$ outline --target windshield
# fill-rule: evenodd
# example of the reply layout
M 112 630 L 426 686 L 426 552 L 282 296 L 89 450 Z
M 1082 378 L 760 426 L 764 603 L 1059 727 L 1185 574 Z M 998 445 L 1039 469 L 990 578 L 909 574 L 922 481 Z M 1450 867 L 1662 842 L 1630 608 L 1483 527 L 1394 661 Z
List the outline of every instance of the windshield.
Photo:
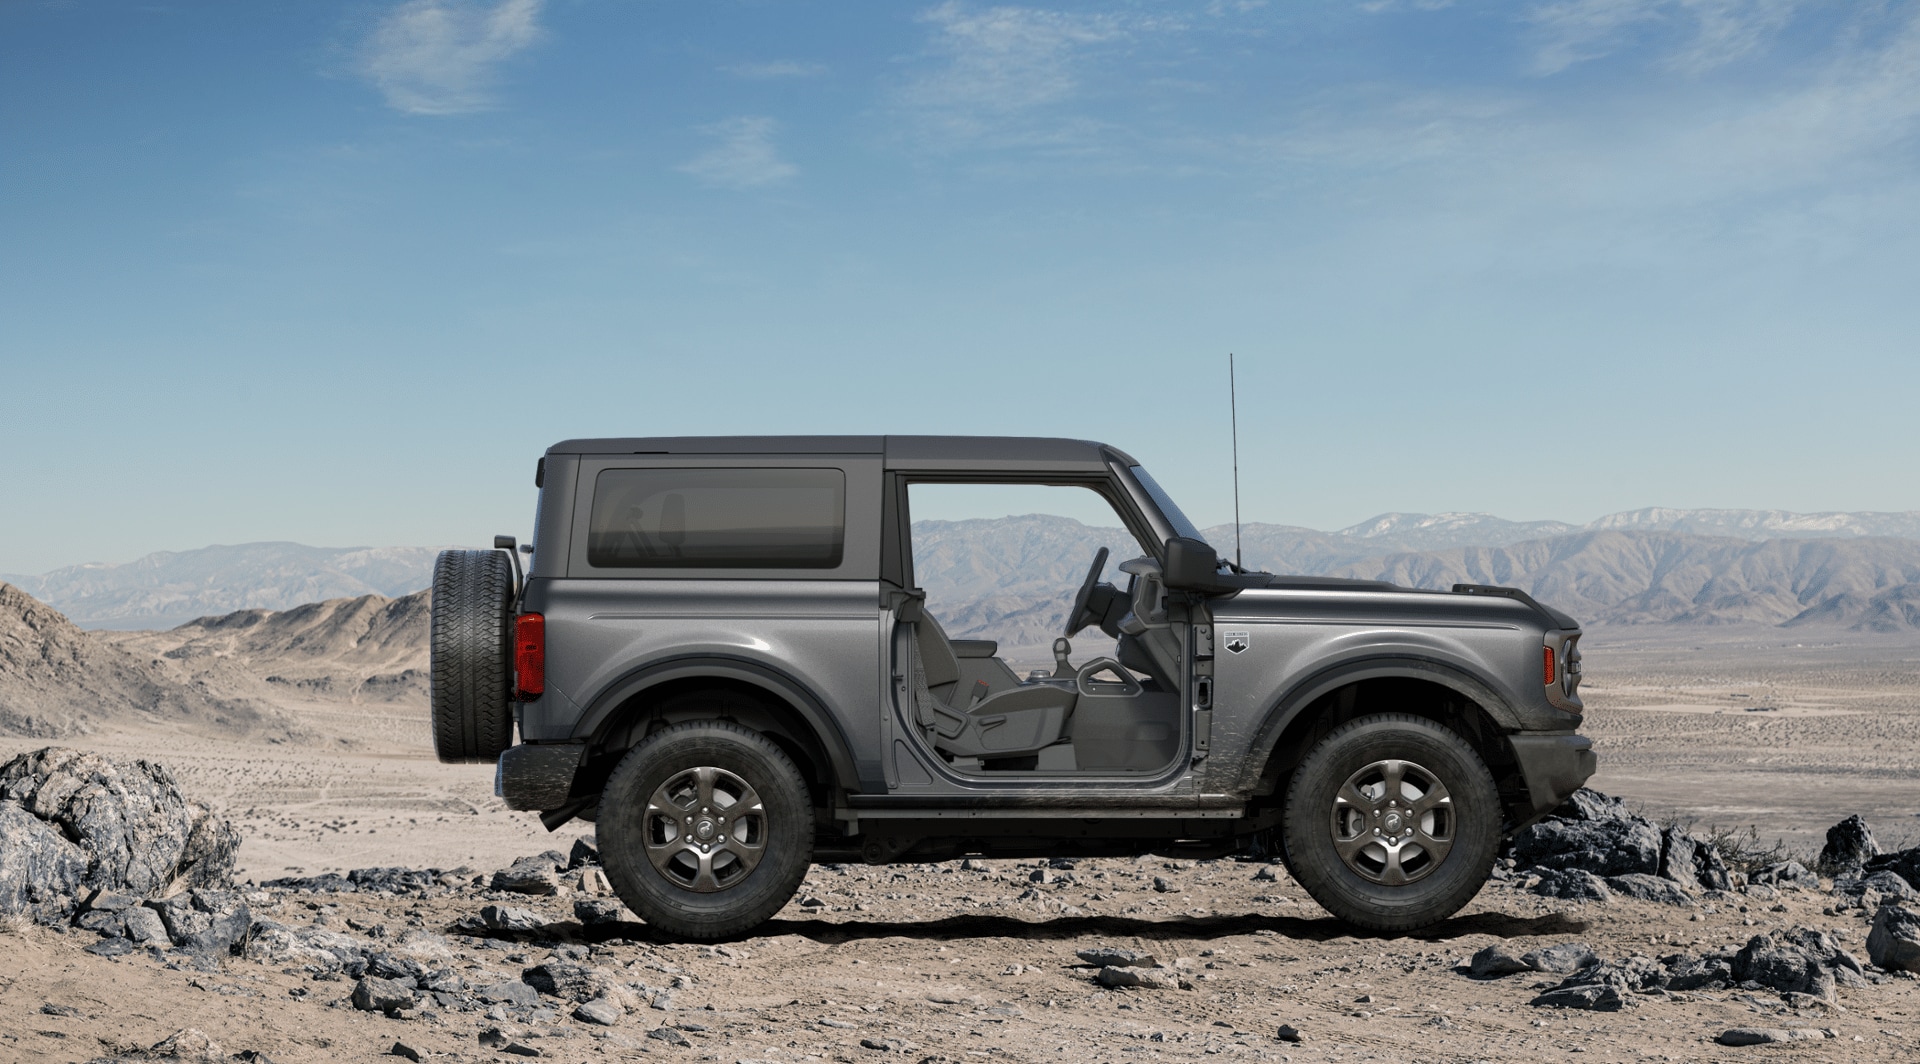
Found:
M 1204 537 L 1166 492 L 1142 466 L 1135 465 L 1129 468 L 1131 473 L 1146 492 L 1177 535 L 1206 542 Z

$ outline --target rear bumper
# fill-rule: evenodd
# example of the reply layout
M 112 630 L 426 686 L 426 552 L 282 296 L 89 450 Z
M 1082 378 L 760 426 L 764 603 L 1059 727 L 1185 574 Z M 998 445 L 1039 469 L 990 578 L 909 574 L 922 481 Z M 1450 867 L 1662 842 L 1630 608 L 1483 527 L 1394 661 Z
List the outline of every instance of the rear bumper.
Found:
M 1522 827 L 1546 816 L 1582 785 L 1596 771 L 1597 759 L 1589 738 L 1576 734 L 1526 734 L 1510 736 L 1509 740 L 1528 790 L 1530 809 L 1524 811 L 1515 827 Z
M 583 741 L 570 743 L 530 743 L 513 746 L 501 754 L 496 767 L 495 795 L 504 799 L 510 809 L 528 811 L 557 809 L 567 804 L 586 745 Z

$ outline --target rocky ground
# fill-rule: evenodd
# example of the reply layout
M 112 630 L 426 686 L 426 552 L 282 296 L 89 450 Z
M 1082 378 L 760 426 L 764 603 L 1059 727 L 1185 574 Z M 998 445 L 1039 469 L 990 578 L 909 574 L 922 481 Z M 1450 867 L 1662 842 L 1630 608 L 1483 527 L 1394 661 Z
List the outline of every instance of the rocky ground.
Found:
M 1609 842 L 1586 846 L 1580 819 L 1526 851 L 1458 917 L 1419 937 L 1358 937 L 1317 908 L 1275 864 L 1091 859 L 1066 868 L 1010 861 L 814 869 L 794 903 L 757 934 L 713 948 L 662 943 L 620 913 L 586 865 L 552 873 L 556 894 L 495 891 L 493 874 L 518 858 L 591 840 L 591 824 L 551 834 L 492 799 L 487 769 L 434 763 L 418 701 L 312 688 L 280 697 L 298 736 L 228 735 L 149 721 L 60 739 L 61 744 L 164 763 L 187 796 L 222 813 L 240 835 L 231 891 L 187 895 L 153 922 L 106 902 L 49 926 L 18 919 L 0 932 L 0 1060 L 193 1059 L 303 1061 L 367 1060 L 402 1047 L 438 1059 L 659 1057 L 694 1060 L 1098 1060 L 1222 1054 L 1301 1061 L 1864 1059 L 1920 1058 L 1920 1004 L 1913 979 L 1873 967 L 1866 938 L 1880 907 L 1920 874 L 1896 866 L 1717 888 L 1711 866 L 1655 825 L 1601 817 Z M 1896 640 L 1811 643 L 1798 633 L 1621 631 L 1590 636 L 1588 726 L 1603 755 L 1597 786 L 1706 840 L 1709 825 L 1757 828 L 1758 864 L 1815 863 L 1828 825 L 1860 811 L 1888 850 L 1913 844 L 1920 800 L 1920 648 Z M 274 880 L 396 865 L 419 875 L 362 877 L 352 891 L 261 886 Z M 1782 1032 L 1793 1041 L 1738 1047 L 1715 1042 L 1738 1027 Z M 26 737 L 0 741 L 0 756 L 46 745 Z M 1093 952 L 1103 949 L 1152 956 L 1152 966 Z M 247 933 L 220 947 L 244 907 Z M 541 889 L 538 861 L 516 882 Z M 1618 866 L 1581 855 L 1629 853 Z
M 521 864 L 523 890 L 555 883 L 549 896 L 491 890 L 495 877 L 462 869 L 428 877 L 362 876 L 371 891 L 259 887 L 223 897 L 248 908 L 253 929 L 229 956 L 173 947 L 160 940 L 117 956 L 94 931 L 19 925 L 4 938 L 12 969 L 0 983 L 0 1057 L 43 1060 L 137 1059 L 185 1029 L 160 1058 L 339 1062 L 397 1053 L 450 1061 L 536 1057 L 578 1061 L 645 1056 L 703 1061 L 1060 1061 L 1227 1057 L 1269 1060 L 1732 1060 L 1788 1052 L 1797 1060 L 1910 1060 L 1920 1053 L 1920 981 L 1866 964 L 1869 909 L 1838 910 L 1826 883 L 1696 892 L 1690 905 L 1542 897 L 1535 874 L 1496 879 L 1463 914 L 1418 937 L 1358 937 L 1310 904 L 1278 865 L 1229 861 L 1084 860 L 1067 869 L 1035 861 L 815 869 L 795 902 L 756 934 L 712 947 L 661 943 L 618 910 L 591 863 L 569 870 Z M 1802 993 L 1695 978 L 1684 991 L 1637 984 L 1712 968 L 1714 954 L 1778 961 L 1784 945 Z M 1759 1029 L 1790 1043 L 1737 1047 L 1717 1043 L 1731 1029 Z M 1807 978 L 1807 965 L 1840 972 L 1842 950 L 1865 971 L 1838 979 Z M 1576 970 L 1590 952 L 1601 992 L 1581 998 Z M 1825 936 L 1828 960 L 1795 945 Z M 219 1044 L 218 1057 L 194 1049 L 203 1038 Z

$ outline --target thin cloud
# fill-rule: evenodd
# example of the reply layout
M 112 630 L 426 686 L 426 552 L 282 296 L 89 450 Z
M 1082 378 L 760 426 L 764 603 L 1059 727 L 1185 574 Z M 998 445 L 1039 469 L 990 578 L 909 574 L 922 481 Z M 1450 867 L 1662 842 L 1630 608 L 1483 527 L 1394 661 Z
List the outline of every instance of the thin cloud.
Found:
M 1605 58 L 1631 45 L 1637 34 L 1677 26 L 1685 27 L 1689 40 L 1667 57 L 1666 65 L 1698 74 L 1763 50 L 1789 23 L 1800 0 L 1557 0 L 1534 7 L 1525 17 L 1534 30 L 1536 45 L 1532 62 L 1533 72 L 1544 75 L 1556 74 L 1582 63 Z
M 828 66 L 819 63 L 788 61 L 771 61 L 773 62 L 733 64 L 719 68 L 725 73 L 748 80 L 771 80 L 818 77 L 828 73 Z
M 459 3 L 452 0 L 408 0 L 383 17 L 366 43 L 360 71 L 382 92 L 391 107 L 410 114 L 441 115 L 482 111 L 492 106 L 491 89 L 499 64 L 533 44 L 542 35 L 538 22 L 543 0 L 499 0 L 495 3 Z
M 713 147 L 678 168 L 709 185 L 739 189 L 761 187 L 782 183 L 797 174 L 797 167 L 781 158 L 772 140 L 778 124 L 770 117 L 740 116 L 706 127 L 702 131 L 717 141 Z

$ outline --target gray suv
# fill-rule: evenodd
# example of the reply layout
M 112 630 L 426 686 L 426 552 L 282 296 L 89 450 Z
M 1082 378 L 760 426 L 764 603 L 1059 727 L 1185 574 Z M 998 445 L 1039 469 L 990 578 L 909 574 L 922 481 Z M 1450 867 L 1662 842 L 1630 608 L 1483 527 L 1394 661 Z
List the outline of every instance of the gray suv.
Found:
M 1355 926 L 1389 933 L 1424 927 L 1457 912 L 1484 884 L 1502 837 L 1550 812 L 1595 770 L 1582 722 L 1577 622 L 1517 590 L 1469 584 L 1438 593 L 1374 582 L 1250 573 L 1222 560 L 1143 467 L 1113 446 L 1069 439 L 887 436 L 571 439 L 540 459 L 534 544 L 440 554 L 433 581 L 431 694 L 435 749 L 443 761 L 496 763 L 496 790 L 513 809 L 537 810 L 550 830 L 576 817 L 594 821 L 606 872 L 625 904 L 650 925 L 678 938 L 711 939 L 746 932 L 786 905 L 813 861 L 922 862 L 961 857 L 1277 854 L 1319 904 Z M 927 484 L 1075 486 L 1104 498 L 1139 549 L 1107 582 L 1107 549 L 1093 552 L 1047 669 L 1016 675 L 991 641 L 948 637 L 914 571 L 909 488 Z M 1075 663 L 1070 638 L 1099 629 L 1113 652 Z

